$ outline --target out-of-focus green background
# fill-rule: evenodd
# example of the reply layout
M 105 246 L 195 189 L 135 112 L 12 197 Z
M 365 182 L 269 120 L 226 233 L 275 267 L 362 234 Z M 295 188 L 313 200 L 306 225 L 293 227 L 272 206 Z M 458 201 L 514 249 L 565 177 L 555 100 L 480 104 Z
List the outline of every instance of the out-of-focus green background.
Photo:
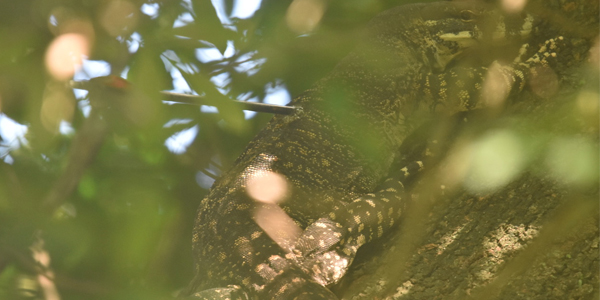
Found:
M 21 0 L 0 1 L 0 299 L 35 299 L 43 297 L 35 273 L 40 268 L 33 263 L 31 246 L 49 255 L 51 268 L 56 276 L 55 284 L 61 299 L 150 299 L 167 296 L 186 285 L 192 277 L 191 231 L 196 208 L 215 176 L 228 167 L 252 137 L 272 116 L 267 113 L 244 116 L 242 111 L 224 106 L 219 114 L 193 105 L 166 105 L 158 91 L 196 92 L 214 101 L 226 102 L 231 99 L 262 101 L 268 96 L 274 101 L 281 102 L 300 92 L 329 71 L 352 47 L 355 31 L 376 13 L 396 5 L 400 1 L 300 1 L 300 7 L 290 8 L 291 0 L 263 1 L 229 0 L 153 1 Z M 126 95 L 101 88 L 96 92 L 70 89 L 70 80 L 81 81 L 108 74 L 125 77 L 133 84 Z M 91 108 L 103 109 L 105 130 L 83 129 Z M 73 65 L 84 64 L 72 75 Z M 90 138 L 77 140 L 78 134 Z M 79 53 L 86 57 L 81 63 Z

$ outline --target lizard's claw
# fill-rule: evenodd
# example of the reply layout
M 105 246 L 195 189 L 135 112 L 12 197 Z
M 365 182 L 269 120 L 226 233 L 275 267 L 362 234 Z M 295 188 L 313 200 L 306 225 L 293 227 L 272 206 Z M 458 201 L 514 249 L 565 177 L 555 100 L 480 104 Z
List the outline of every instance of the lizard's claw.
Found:
M 306 228 L 295 244 L 292 250 L 297 256 L 305 257 L 313 255 L 317 255 L 325 252 L 342 240 L 346 229 L 338 223 L 327 218 L 321 218 L 310 225 Z
M 515 63 L 523 64 L 529 68 L 531 68 L 537 65 L 548 67 L 553 67 L 556 63 L 556 58 L 560 55 L 558 55 L 566 46 L 564 37 L 560 36 L 558 37 L 546 40 L 542 46 L 538 49 L 539 50 L 523 62 L 521 62 L 522 57 L 524 56 L 526 51 L 522 51 L 528 47 L 525 45 L 522 47 L 520 56 L 515 60 Z
M 325 286 L 339 281 L 346 272 L 354 257 L 357 249 L 346 249 L 347 247 L 342 246 L 344 237 L 347 230 L 340 224 L 327 218 L 322 218 L 307 227 L 294 246 L 291 253 L 295 262 L 299 266 L 321 285 Z
M 326 286 L 337 282 L 344 276 L 350 265 L 355 255 L 347 255 L 336 246 L 336 249 L 315 255 L 303 258 L 299 260 L 300 266 L 316 281 L 320 284 Z

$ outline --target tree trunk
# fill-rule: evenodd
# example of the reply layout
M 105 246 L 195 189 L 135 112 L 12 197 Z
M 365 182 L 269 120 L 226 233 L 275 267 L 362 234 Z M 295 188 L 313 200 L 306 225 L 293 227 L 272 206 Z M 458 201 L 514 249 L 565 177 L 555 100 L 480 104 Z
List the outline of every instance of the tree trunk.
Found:
M 567 50 L 558 52 L 558 68 L 532 79 L 526 91 L 509 99 L 513 104 L 498 118 L 470 116 L 475 121 L 462 127 L 456 145 L 471 144 L 502 133 L 514 134 L 520 142 L 518 155 L 527 162 L 510 182 L 499 187 L 481 190 L 469 186 L 469 175 L 461 175 L 460 161 L 471 160 L 473 155 L 450 157 L 425 173 L 413 189 L 413 199 L 396 231 L 361 250 L 351 269 L 340 284 L 333 288 L 344 299 L 599 299 L 599 286 L 598 123 L 598 0 L 540 0 L 529 3 L 529 9 L 545 20 L 538 25 L 531 46 L 550 38 L 564 37 Z M 552 167 L 557 149 L 563 149 L 563 168 Z M 491 159 L 487 172 L 501 172 L 502 166 L 493 165 Z M 579 176 L 583 169 L 591 170 L 591 175 Z M 448 185 L 448 179 L 463 183 Z

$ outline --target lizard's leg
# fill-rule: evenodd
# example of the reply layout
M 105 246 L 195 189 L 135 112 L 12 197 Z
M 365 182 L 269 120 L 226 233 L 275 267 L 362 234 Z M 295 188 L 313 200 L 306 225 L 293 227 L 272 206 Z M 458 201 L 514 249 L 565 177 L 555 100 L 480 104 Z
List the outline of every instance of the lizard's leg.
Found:
M 360 246 L 382 236 L 399 218 L 406 200 L 407 195 L 404 189 L 403 180 L 423 166 L 419 161 L 404 168 L 406 174 L 391 175 L 379 188 L 377 192 L 364 195 L 347 205 L 335 210 L 307 227 L 296 243 L 292 254 L 288 258 L 295 259 L 315 280 L 324 285 L 337 282 L 346 272 Z M 562 39 L 558 38 L 546 41 L 539 50 L 526 60 L 520 61 L 525 51 L 510 65 L 504 66 L 494 62 L 511 93 L 521 92 L 525 86 L 528 73 L 540 66 L 549 66 L 556 55 L 557 45 Z M 489 69 L 485 67 L 467 69 L 469 76 L 474 80 L 464 87 L 464 93 L 458 95 L 452 102 L 442 93 L 432 95 L 431 109 L 435 110 L 437 105 L 444 105 L 443 110 L 449 114 L 477 109 L 487 105 L 480 100 L 481 87 Z M 445 86 L 461 84 L 457 69 L 441 74 L 430 74 L 424 77 L 427 83 L 424 87 L 443 91 Z M 523 50 L 528 49 L 524 45 Z
M 296 243 L 292 252 L 287 256 L 304 268 L 305 272 L 309 273 L 314 280 L 325 286 L 339 281 L 350 265 L 360 246 L 380 237 L 391 228 L 400 216 L 406 203 L 407 194 L 404 186 L 403 181 L 420 171 L 424 165 L 419 161 L 415 161 L 393 174 L 379 186 L 377 192 L 366 194 L 354 200 L 353 202 L 331 212 L 327 216 L 316 221 L 306 228 Z
M 248 300 L 250 299 L 246 292 L 239 286 L 235 285 L 231 285 L 223 288 L 216 288 L 204 290 L 200 292 L 195 293 L 190 296 L 179 298 L 177 299 L 186 300 Z
M 221 299 L 242 300 L 249 299 L 274 299 L 278 300 L 299 299 L 306 299 L 337 300 L 337 297 L 326 288 L 314 280 L 297 265 L 285 258 L 289 250 L 282 247 L 265 232 L 253 218 L 254 200 L 241 188 L 229 191 L 226 195 L 218 195 L 222 201 L 229 201 L 229 205 L 222 207 L 217 206 L 213 208 L 209 206 L 202 213 L 201 226 L 197 227 L 198 241 L 212 241 L 208 243 L 199 243 L 196 247 L 206 258 L 197 265 L 197 285 L 191 286 L 183 293 L 191 296 L 195 299 L 214 300 Z M 211 221 L 217 216 L 218 211 L 218 217 L 224 220 L 220 223 Z M 255 171 L 255 166 L 260 165 L 260 161 L 250 167 Z M 262 166 L 263 170 L 269 166 Z
M 442 112 L 448 116 L 459 111 L 469 111 L 475 109 L 496 106 L 511 96 L 523 91 L 531 76 L 537 76 L 540 70 L 555 66 L 557 57 L 566 45 L 562 36 L 552 39 L 546 40 L 533 54 L 529 54 L 529 44 L 522 45 L 519 55 L 510 64 L 503 64 L 497 61 L 486 67 L 482 66 L 474 68 L 468 67 L 458 67 L 439 74 L 428 73 L 421 76 L 415 81 L 416 88 L 424 95 L 423 99 L 425 103 L 420 103 L 416 106 L 427 106 L 430 111 Z
M 237 281 L 244 285 L 230 285 L 221 287 L 206 289 L 193 293 L 185 299 L 210 300 L 221 300 L 225 299 L 234 300 L 264 299 L 281 300 L 295 299 L 300 300 L 339 300 L 332 292 L 309 276 L 302 268 L 286 258 L 284 254 L 280 251 L 270 251 L 270 253 L 275 253 L 260 261 L 250 264 L 239 261 L 235 253 L 240 250 L 235 245 L 231 251 L 231 256 L 226 264 L 236 267 L 239 274 L 235 274 L 232 281 Z M 248 279 L 241 279 L 238 275 L 246 274 Z M 267 254 L 268 249 L 262 247 L 263 253 Z M 256 244 L 260 244 L 261 241 L 256 241 Z M 255 245 L 258 250 L 259 245 Z
M 273 275 L 263 289 L 257 295 L 258 299 L 287 300 L 291 299 L 298 300 L 339 300 L 336 296 L 324 286 L 307 277 L 309 276 L 296 265 L 291 265 L 289 261 L 281 257 L 275 256 L 270 259 L 270 264 L 263 264 L 257 267 L 263 273 L 270 273 Z M 247 300 L 252 299 L 246 291 L 239 285 L 230 285 L 226 287 L 207 289 L 179 299 L 198 300 Z

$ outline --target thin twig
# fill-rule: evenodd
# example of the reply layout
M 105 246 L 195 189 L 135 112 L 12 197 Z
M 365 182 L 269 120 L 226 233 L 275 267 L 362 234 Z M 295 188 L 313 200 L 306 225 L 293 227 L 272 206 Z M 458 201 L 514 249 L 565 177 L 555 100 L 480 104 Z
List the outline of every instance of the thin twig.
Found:
M 247 110 L 251 111 L 278 114 L 289 115 L 293 114 L 297 109 L 293 106 L 286 106 L 269 104 L 252 102 L 234 100 L 230 100 L 241 110 Z M 222 105 L 217 101 L 212 101 L 206 97 L 202 96 L 171 92 L 161 91 L 160 93 L 166 98 L 165 100 L 179 103 L 197 105 L 203 105 L 214 106 L 218 108 Z M 91 87 L 89 81 L 79 81 L 75 82 L 73 81 L 68 85 L 72 88 L 87 90 Z
M 296 109 L 294 106 L 285 106 L 251 102 L 243 101 L 232 100 L 235 104 L 239 106 L 241 110 L 248 110 L 252 111 L 279 114 L 289 115 L 294 113 Z M 193 95 L 163 91 L 161 94 L 166 96 L 166 100 L 176 102 L 188 104 L 216 106 L 218 109 L 218 104 L 208 100 L 202 96 Z

